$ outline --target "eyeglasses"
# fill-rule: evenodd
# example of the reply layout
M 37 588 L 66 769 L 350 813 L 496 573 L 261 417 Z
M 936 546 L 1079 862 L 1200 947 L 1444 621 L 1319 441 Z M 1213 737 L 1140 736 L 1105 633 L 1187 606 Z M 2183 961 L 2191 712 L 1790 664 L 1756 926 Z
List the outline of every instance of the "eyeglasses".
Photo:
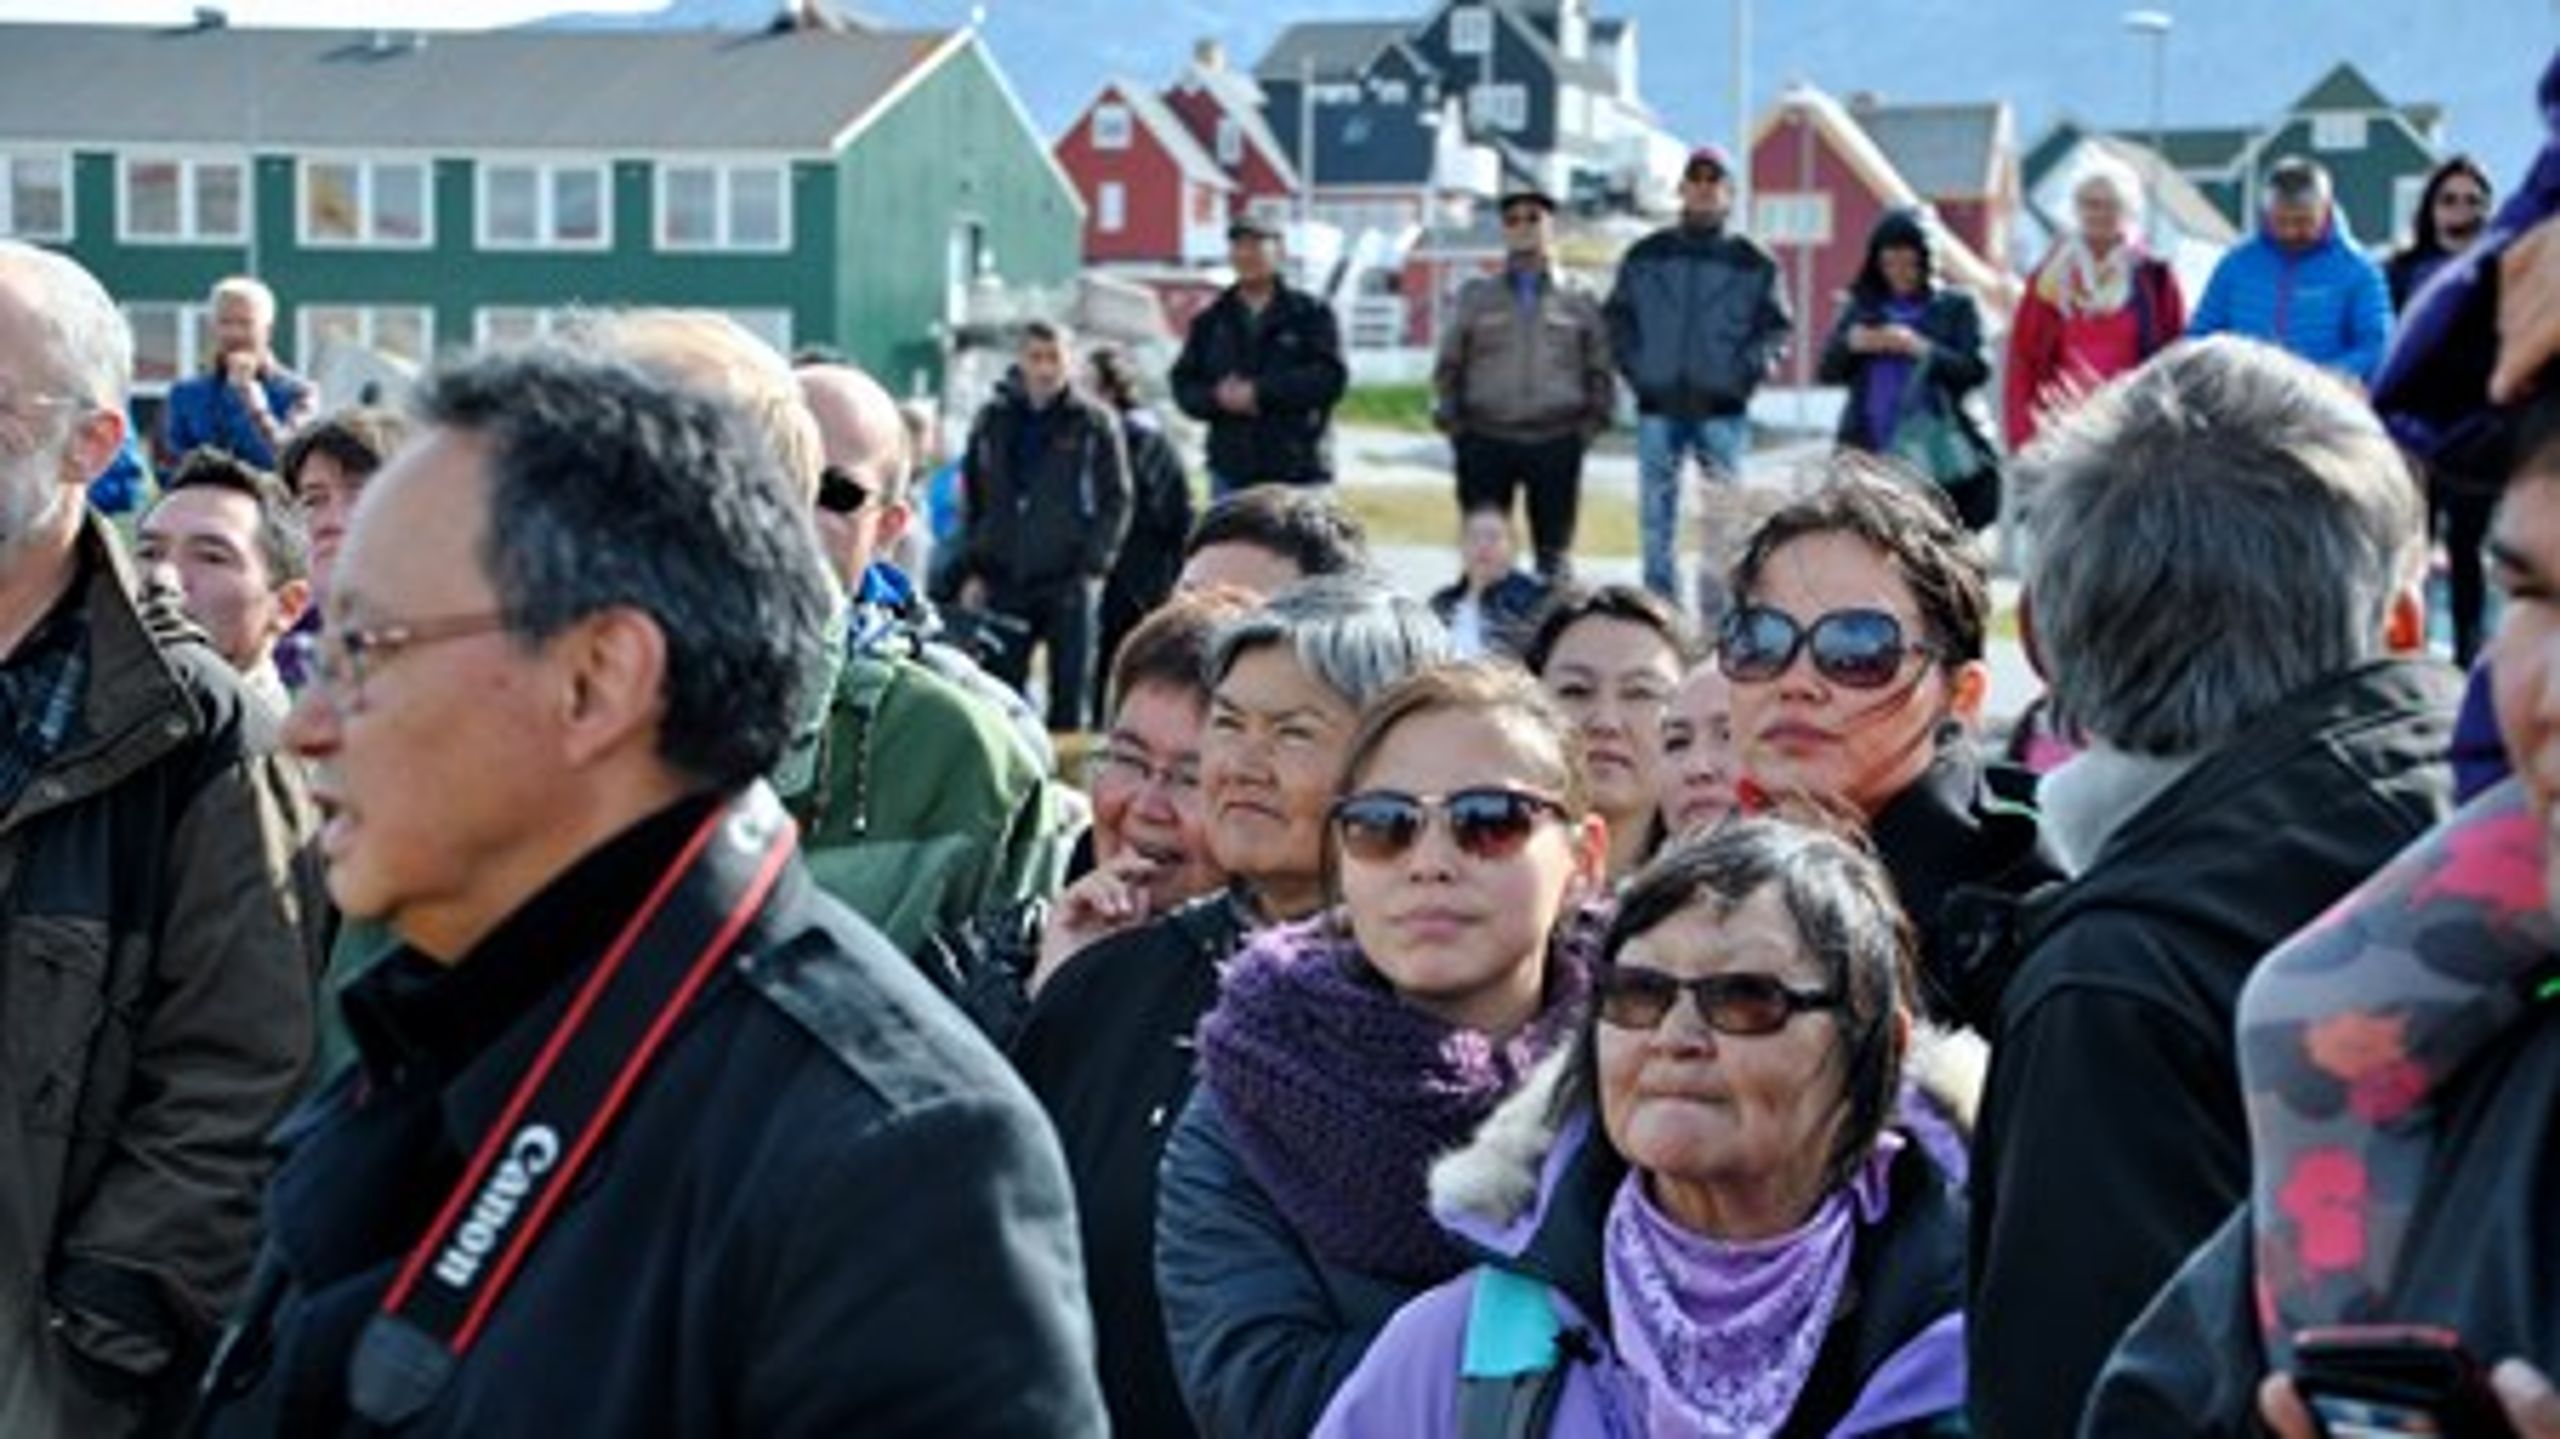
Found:
M 1727 614 L 1720 628 L 1717 659 L 1724 674 L 1734 682 L 1757 683 L 1774 680 L 1787 671 L 1800 651 L 1809 648 L 1816 672 L 1826 680 L 1849 689 L 1878 689 L 1892 683 L 1909 656 L 1936 654 L 1934 647 L 1907 639 L 1900 621 L 1887 611 L 1863 608 L 1829 611 L 1807 626 L 1782 610 L 1761 606 L 1746 606 Z
M 361 707 L 363 688 L 368 678 L 387 660 L 405 649 L 506 630 L 508 623 L 504 614 L 483 614 L 398 622 L 365 629 L 326 628 L 317 636 L 315 678 L 325 698 L 350 712 Z
M 1332 806 L 1331 818 L 1346 856 L 1364 863 L 1389 863 L 1401 857 L 1417 842 L 1431 814 L 1441 814 L 1459 851 L 1477 860 L 1501 860 L 1523 850 L 1543 816 L 1568 817 L 1563 803 L 1547 796 L 1509 788 L 1488 786 L 1462 789 L 1437 798 L 1379 789 L 1341 798 Z
M 1087 787 L 1097 789 L 1109 783 L 1137 789 L 1153 784 L 1160 786 L 1167 795 L 1176 799 L 1187 799 L 1197 793 L 1201 781 L 1197 758 L 1159 765 L 1145 755 L 1134 751 L 1107 748 L 1093 754 L 1087 761 Z
M 1739 1037 L 1765 1036 L 1783 1029 L 1797 1012 L 1837 1008 L 1844 1002 L 1842 992 L 1795 989 L 1771 974 L 1753 972 L 1719 973 L 1684 979 L 1644 966 L 1608 963 L 1594 972 L 1600 1020 L 1614 1027 L 1639 1030 L 1657 1029 L 1685 990 L 1703 1020 L 1716 1033 Z
M 839 466 L 830 465 L 822 469 L 816 503 L 820 508 L 839 515 L 850 515 L 860 512 L 877 498 L 871 489 Z

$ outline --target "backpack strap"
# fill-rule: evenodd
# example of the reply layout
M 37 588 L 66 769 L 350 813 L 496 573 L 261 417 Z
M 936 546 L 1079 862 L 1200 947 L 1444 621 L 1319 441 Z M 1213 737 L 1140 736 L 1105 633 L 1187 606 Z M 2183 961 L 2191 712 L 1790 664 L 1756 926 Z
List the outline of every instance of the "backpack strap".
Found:
M 1458 1402 L 1457 1439 L 1542 1439 L 1549 1431 L 1564 1387 L 1567 1351 L 1587 1346 L 1569 1344 L 1566 1330 L 1543 1283 L 1510 1270 L 1488 1265 L 1477 1268 L 1462 1353 Z

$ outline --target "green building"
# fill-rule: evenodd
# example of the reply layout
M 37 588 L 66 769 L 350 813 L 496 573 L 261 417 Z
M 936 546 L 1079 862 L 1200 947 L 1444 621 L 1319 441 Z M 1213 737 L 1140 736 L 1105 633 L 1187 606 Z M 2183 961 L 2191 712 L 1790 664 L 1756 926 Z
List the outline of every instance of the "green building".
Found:
M 203 297 L 220 276 L 252 272 L 279 293 L 278 350 L 306 366 L 333 339 L 416 361 L 447 347 L 534 335 L 572 306 L 652 305 L 725 310 L 780 347 L 833 345 L 902 391 L 940 383 L 945 341 L 982 290 L 1064 285 L 1078 270 L 1083 205 L 975 30 L 921 32 L 843 25 L 732 32 L 503 31 L 467 34 L 243 29 L 212 23 L 178 31 L 91 26 L 0 26 L 9 77 L 0 97 L 0 231 L 74 254 L 121 300 L 136 329 L 139 389 L 146 395 L 195 365 L 208 347 Z

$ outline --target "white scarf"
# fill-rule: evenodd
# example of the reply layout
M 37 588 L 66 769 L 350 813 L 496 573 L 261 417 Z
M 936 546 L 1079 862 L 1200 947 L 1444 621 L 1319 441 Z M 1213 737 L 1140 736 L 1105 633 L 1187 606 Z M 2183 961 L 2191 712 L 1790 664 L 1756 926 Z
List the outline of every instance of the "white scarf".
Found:
M 2036 294 L 2068 319 L 2111 315 L 2122 309 L 2132 297 L 2132 281 L 2138 249 L 2130 239 L 2119 241 L 2104 258 L 2095 255 L 2082 237 L 2074 235 L 2062 241 L 2036 278 Z

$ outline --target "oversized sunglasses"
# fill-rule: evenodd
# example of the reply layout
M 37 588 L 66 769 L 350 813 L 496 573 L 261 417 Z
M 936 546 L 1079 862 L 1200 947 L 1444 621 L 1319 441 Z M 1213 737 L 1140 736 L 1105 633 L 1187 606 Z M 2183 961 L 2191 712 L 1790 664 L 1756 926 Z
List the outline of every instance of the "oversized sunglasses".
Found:
M 1840 1007 L 1844 997 L 1839 991 L 1796 990 L 1771 974 L 1753 972 L 1719 973 L 1684 979 L 1645 966 L 1608 963 L 1594 972 L 1600 1020 L 1615 1027 L 1640 1030 L 1656 1029 L 1686 990 L 1709 1028 L 1720 1034 L 1741 1037 L 1765 1036 L 1784 1028 L 1796 1013 Z
M 851 515 L 859 512 L 875 498 L 870 489 L 842 468 L 830 464 L 821 471 L 817 502 L 820 508 L 837 515 Z
M 1767 682 L 1785 673 L 1800 651 L 1809 650 L 1816 672 L 1827 681 L 1851 689 L 1878 689 L 1893 682 L 1910 656 L 1934 654 L 1932 647 L 1908 638 L 1899 619 L 1887 611 L 1868 608 L 1842 609 L 1823 614 L 1807 626 L 1781 609 L 1747 605 L 1729 613 L 1721 624 L 1717 650 L 1720 669 L 1730 680 L 1743 683 Z
M 1437 798 L 1381 789 L 1348 796 L 1334 803 L 1330 816 L 1345 855 L 1363 863 L 1386 863 L 1400 858 L 1417 842 L 1433 813 L 1442 815 L 1452 840 L 1461 852 L 1478 860 L 1495 860 L 1515 855 L 1525 847 L 1543 816 L 1567 817 L 1565 806 L 1551 797 L 1509 788 L 1488 786 L 1462 789 Z

